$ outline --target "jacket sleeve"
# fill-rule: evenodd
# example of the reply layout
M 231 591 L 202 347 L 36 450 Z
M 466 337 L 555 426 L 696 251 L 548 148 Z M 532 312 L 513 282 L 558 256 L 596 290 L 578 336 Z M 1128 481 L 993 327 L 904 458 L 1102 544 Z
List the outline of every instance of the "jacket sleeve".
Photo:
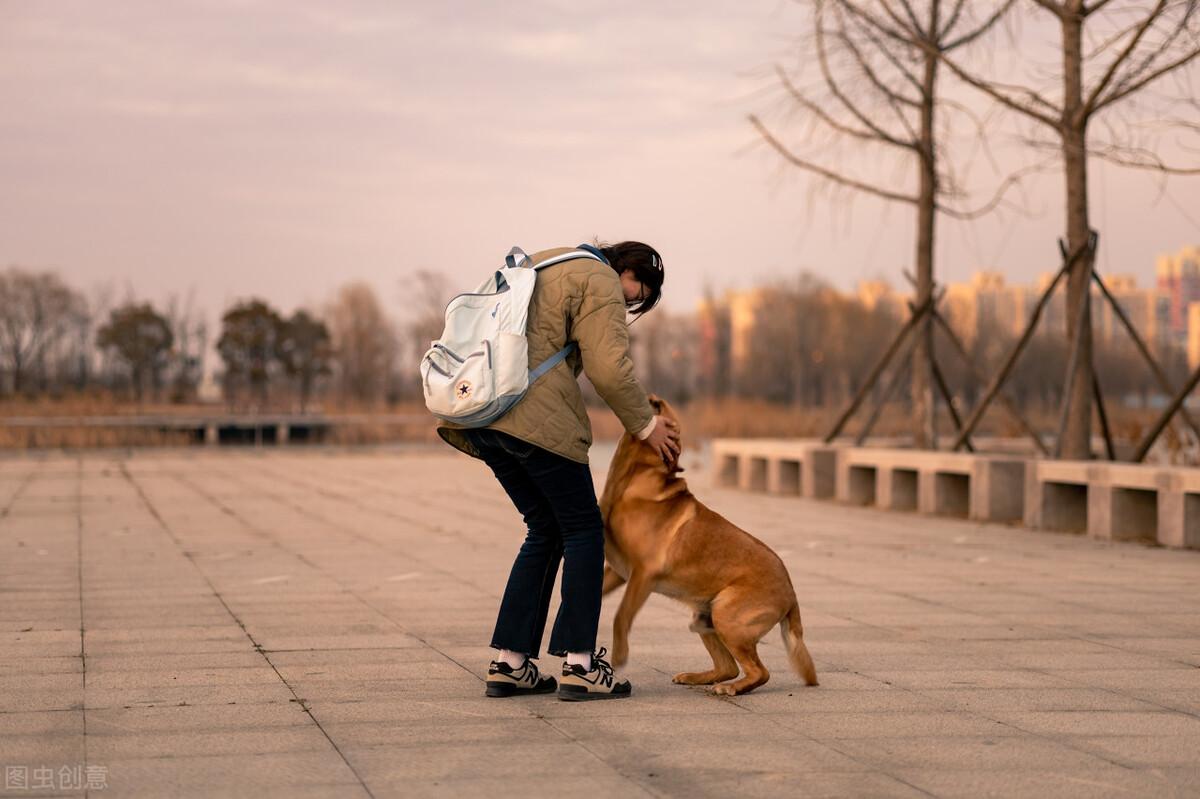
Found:
M 573 340 L 578 344 L 584 371 L 600 396 L 606 402 L 629 432 L 644 438 L 652 429 L 654 412 L 646 393 L 637 379 L 629 352 L 629 337 L 620 282 L 616 274 L 607 268 L 588 275 L 579 309 L 572 323 Z

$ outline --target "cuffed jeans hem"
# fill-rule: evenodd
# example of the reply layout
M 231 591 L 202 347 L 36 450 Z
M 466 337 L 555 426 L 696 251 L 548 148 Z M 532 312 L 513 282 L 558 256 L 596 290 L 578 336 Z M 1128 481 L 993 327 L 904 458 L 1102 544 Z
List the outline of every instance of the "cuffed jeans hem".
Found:
M 506 650 L 526 655 L 526 657 L 532 660 L 538 659 L 538 654 L 525 651 L 520 647 L 515 647 L 502 644 L 494 641 L 490 644 L 490 648 L 498 650 Z

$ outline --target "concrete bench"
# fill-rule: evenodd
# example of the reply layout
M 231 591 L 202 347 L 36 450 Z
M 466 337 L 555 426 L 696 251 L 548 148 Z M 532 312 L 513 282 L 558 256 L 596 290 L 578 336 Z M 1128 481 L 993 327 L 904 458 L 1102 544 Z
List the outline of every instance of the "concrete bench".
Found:
M 1019 521 L 1023 515 L 1025 459 L 1008 456 L 898 449 L 852 448 L 838 450 L 837 479 L 837 498 L 842 502 L 861 505 L 874 505 L 885 510 L 914 510 L 922 513 L 956 516 L 982 521 Z
M 811 498 L 831 498 L 835 492 L 835 449 L 816 439 L 779 440 L 775 439 L 715 439 L 711 445 L 717 485 L 784 495 L 799 495 Z
M 1085 461 L 1036 461 L 1027 473 L 1025 525 L 1033 528 L 1084 533 L 1099 539 L 1141 541 L 1179 548 L 1200 548 L 1200 469 L 1179 467 Z

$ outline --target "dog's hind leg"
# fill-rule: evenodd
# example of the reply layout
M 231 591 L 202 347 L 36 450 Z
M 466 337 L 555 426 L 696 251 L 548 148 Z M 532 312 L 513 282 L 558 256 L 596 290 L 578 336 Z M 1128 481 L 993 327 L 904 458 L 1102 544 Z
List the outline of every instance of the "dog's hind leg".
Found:
M 607 563 L 604 568 L 603 578 L 602 595 L 607 595 L 627 581 L 609 565 Z
M 677 674 L 673 677 L 673 683 L 688 685 L 707 685 L 731 679 L 739 675 L 738 665 L 711 625 L 711 617 L 706 613 L 696 612 L 689 629 L 700 634 L 703 643 L 713 660 L 713 668 L 703 672 L 685 672 Z
M 742 678 L 732 683 L 721 683 L 714 687 L 715 694 L 734 695 L 748 692 L 766 683 L 771 675 L 757 654 L 757 643 L 766 632 L 778 622 L 778 616 L 759 608 L 740 606 L 729 602 L 714 603 L 713 622 L 721 641 L 741 668 Z
M 740 665 L 744 675 L 741 679 L 734 682 L 724 682 L 714 686 L 714 693 L 725 695 L 735 695 L 748 692 L 766 683 L 769 679 L 769 672 L 759 658 L 756 646 L 758 641 L 752 639 L 735 642 L 728 642 L 728 648 L 736 661 Z

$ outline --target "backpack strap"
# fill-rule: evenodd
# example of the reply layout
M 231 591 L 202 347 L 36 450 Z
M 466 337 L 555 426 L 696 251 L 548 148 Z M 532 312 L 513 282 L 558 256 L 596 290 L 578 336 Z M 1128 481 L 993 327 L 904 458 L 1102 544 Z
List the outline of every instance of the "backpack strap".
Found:
M 520 268 L 528 266 L 536 270 L 540 270 L 547 267 L 569 260 L 584 258 L 595 260 L 607 264 L 607 260 L 596 250 L 589 245 L 580 245 L 580 247 L 565 253 L 550 258 L 543 262 L 534 265 L 529 255 L 524 252 L 520 247 L 514 246 L 505 257 L 506 268 Z
M 541 263 L 534 265 L 529 257 L 520 247 L 514 246 L 504 260 L 508 268 L 518 268 L 529 266 L 535 270 L 539 270 L 569 260 L 585 258 L 608 264 L 608 262 L 599 251 L 589 245 L 584 244 L 573 250 L 551 258 Z M 574 341 L 569 343 L 529 372 L 528 382 L 531 384 L 568 357 L 578 347 Z
M 531 263 L 529 256 L 518 246 L 513 246 L 505 258 L 505 262 L 508 268 L 518 268 L 526 265 L 526 261 Z M 519 261 L 515 256 L 520 256 Z
M 569 342 L 566 346 L 547 359 L 529 373 L 529 383 L 531 384 L 555 366 L 565 360 L 576 348 L 575 342 Z
M 536 270 L 540 270 L 547 267 L 569 260 L 584 258 L 598 261 L 602 263 L 607 263 L 604 259 L 584 249 L 576 249 L 551 258 L 532 267 Z

